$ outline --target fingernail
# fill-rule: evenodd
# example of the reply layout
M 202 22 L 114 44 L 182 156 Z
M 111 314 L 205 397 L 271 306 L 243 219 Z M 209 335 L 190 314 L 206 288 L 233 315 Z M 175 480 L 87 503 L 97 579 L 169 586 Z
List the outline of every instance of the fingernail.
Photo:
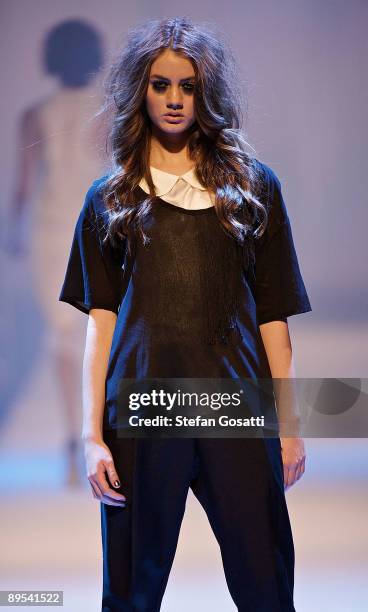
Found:
M 117 479 L 114 483 L 115 488 L 116 487 L 120 487 L 120 483 Z

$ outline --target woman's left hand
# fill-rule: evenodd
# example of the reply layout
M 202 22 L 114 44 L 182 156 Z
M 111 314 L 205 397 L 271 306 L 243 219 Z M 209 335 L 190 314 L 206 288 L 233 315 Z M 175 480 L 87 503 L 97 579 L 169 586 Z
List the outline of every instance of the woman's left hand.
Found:
M 284 489 L 286 490 L 294 484 L 303 474 L 305 470 L 305 462 L 306 456 L 303 438 L 297 437 L 289 438 L 280 438 L 284 475 Z

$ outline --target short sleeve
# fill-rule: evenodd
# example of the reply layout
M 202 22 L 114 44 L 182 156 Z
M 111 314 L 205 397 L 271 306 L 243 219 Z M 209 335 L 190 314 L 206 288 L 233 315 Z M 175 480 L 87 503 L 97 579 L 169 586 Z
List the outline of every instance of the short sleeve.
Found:
M 271 168 L 262 163 L 266 178 L 266 189 L 268 209 L 268 223 L 264 234 L 259 238 L 255 240 L 255 296 L 258 325 L 276 320 L 283 320 L 292 315 L 308 312 L 312 310 L 300 269 L 293 238 L 291 225 L 282 193 L 280 181 Z
M 125 250 L 125 240 L 120 240 L 121 248 L 113 247 L 109 241 L 103 242 L 104 212 L 102 197 L 99 190 L 101 179 L 97 179 L 91 186 L 87 192 L 83 206 L 76 223 L 68 262 L 64 280 L 59 297 L 59 301 L 66 302 L 88 315 L 90 309 L 97 308 L 109 310 L 118 313 L 123 291 L 123 269 Z

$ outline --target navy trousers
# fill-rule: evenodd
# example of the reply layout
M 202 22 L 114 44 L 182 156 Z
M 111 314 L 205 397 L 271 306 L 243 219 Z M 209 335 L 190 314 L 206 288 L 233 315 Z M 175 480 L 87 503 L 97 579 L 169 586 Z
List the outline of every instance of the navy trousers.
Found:
M 125 508 L 100 504 L 103 562 L 102 612 L 159 612 L 175 554 L 189 486 L 203 507 L 220 548 L 226 582 L 233 601 L 240 612 L 295 612 L 293 601 L 294 573 L 294 546 L 283 486 L 280 439 L 246 438 L 233 438 L 119 439 L 106 432 L 104 439 L 111 451 L 122 485 L 121 490 L 128 500 Z

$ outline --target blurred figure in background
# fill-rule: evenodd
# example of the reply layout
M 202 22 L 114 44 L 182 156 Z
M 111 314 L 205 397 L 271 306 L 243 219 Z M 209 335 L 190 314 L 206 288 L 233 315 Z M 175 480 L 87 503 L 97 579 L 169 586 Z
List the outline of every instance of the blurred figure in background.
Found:
M 65 410 L 66 432 L 65 454 L 66 462 L 66 482 L 72 486 L 80 481 L 78 462 L 81 420 L 80 415 L 80 352 L 86 325 L 81 314 L 57 300 L 67 261 L 69 248 L 76 220 L 88 186 L 104 167 L 99 145 L 103 129 L 94 116 L 101 103 L 100 92 L 95 78 L 103 64 L 103 49 L 101 36 L 94 27 L 81 20 L 68 20 L 57 25 L 47 33 L 42 50 L 44 71 L 58 80 L 58 86 L 53 92 L 23 111 L 20 123 L 16 181 L 10 214 L 8 248 L 14 255 L 24 255 L 29 249 L 35 294 L 47 322 L 47 346 L 55 365 Z M 29 204 L 32 208 L 27 248 L 23 243 L 19 231 L 21 217 Z

